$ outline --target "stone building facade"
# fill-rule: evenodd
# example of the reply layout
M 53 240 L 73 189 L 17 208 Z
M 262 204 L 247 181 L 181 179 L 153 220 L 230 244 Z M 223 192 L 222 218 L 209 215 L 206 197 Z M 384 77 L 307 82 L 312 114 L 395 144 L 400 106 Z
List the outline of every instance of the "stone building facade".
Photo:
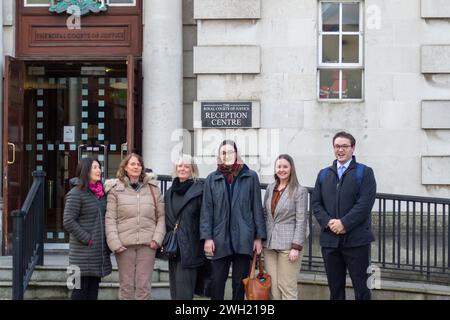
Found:
M 214 170 L 218 143 L 225 138 L 235 139 L 247 163 L 260 174 L 261 181 L 270 182 L 273 176 L 273 161 L 279 153 L 288 153 L 294 157 L 302 185 L 313 186 L 318 171 L 333 160 L 331 140 L 336 131 L 350 131 L 357 139 L 356 154 L 358 160 L 372 167 L 377 175 L 378 192 L 436 197 L 450 197 L 450 34 L 450 2 L 443 0 L 208 0 L 144 0 L 108 0 L 107 4 L 114 8 L 141 6 L 141 35 L 132 33 L 132 37 L 142 37 L 140 51 L 136 54 L 141 62 L 140 112 L 135 117 L 142 127 L 134 133 L 148 166 L 160 174 L 171 174 L 173 167 L 172 162 L 180 152 L 193 154 L 199 164 L 201 177 Z M 21 21 L 17 12 L 19 7 L 48 6 L 50 1 L 36 0 L 4 0 L 0 6 L 3 31 L 1 41 L 3 56 L 20 57 L 18 28 Z M 10 156 L 3 138 L 3 172 Z M 120 160 L 117 147 L 112 156 L 110 165 Z M 8 122 L 3 120 L 2 132 L 7 131 Z M 5 224 L 5 209 L 1 221 Z

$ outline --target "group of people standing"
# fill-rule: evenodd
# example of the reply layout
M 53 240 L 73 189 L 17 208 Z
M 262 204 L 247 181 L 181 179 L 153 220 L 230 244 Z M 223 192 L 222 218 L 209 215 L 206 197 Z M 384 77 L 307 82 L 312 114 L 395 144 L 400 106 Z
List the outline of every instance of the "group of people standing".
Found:
M 166 233 L 176 229 L 178 247 L 176 257 L 169 260 L 170 295 L 173 300 L 193 300 L 200 267 L 209 259 L 211 264 L 211 300 L 224 300 L 225 286 L 232 265 L 232 299 L 244 300 L 243 279 L 249 276 L 253 253 L 263 254 L 266 270 L 272 280 L 271 299 L 298 299 L 297 279 L 306 242 L 309 235 L 308 192 L 298 181 L 294 161 L 291 156 L 284 154 L 278 156 L 275 163 L 274 180 L 267 188 L 262 201 L 259 177 L 241 160 L 235 141 L 225 140 L 219 145 L 216 170 L 208 175 L 204 182 L 198 179 L 198 168 L 191 156 L 182 156 L 175 165 L 175 178 L 163 198 L 154 175 L 145 173 L 142 156 L 131 153 L 121 162 L 116 179 L 108 180 L 102 185 L 100 162 L 91 158 L 81 159 L 77 171 L 77 177 L 72 180 L 74 186 L 67 195 L 64 213 L 64 226 L 70 234 L 69 264 L 78 266 L 81 271 L 81 287 L 73 290 L 71 299 L 97 299 L 100 280 L 112 271 L 110 253 L 115 253 L 119 272 L 119 299 L 149 299 L 156 252 L 160 248 Z M 321 228 L 321 243 L 332 299 L 345 299 L 345 275 L 348 267 L 358 299 L 370 299 L 370 291 L 364 289 L 369 261 L 370 243 L 373 239 L 370 227 L 370 213 L 374 200 L 376 187 L 373 172 L 370 168 L 356 162 L 353 153 L 356 141 L 348 133 L 340 132 L 333 139 L 336 160 L 331 167 L 324 169 L 319 173 L 312 199 L 313 209 Z

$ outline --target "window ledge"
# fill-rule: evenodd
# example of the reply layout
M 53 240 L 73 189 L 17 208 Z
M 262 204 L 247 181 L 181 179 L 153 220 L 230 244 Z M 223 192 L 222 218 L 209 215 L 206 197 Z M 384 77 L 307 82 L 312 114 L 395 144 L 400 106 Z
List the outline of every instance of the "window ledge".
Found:
M 320 104 L 327 103 L 335 104 L 352 103 L 363 103 L 366 101 L 363 99 L 317 99 L 317 102 L 322 103 Z

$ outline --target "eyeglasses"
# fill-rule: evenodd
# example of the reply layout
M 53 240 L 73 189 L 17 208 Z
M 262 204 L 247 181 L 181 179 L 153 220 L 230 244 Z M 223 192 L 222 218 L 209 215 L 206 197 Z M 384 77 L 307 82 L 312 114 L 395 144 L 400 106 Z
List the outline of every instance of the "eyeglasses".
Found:
M 347 145 L 334 145 L 334 149 L 337 150 L 341 149 L 341 148 L 345 150 L 346 150 L 352 147 L 353 146 Z
M 231 155 L 235 153 L 235 151 L 231 150 L 229 151 L 224 151 L 220 153 L 224 156 Z

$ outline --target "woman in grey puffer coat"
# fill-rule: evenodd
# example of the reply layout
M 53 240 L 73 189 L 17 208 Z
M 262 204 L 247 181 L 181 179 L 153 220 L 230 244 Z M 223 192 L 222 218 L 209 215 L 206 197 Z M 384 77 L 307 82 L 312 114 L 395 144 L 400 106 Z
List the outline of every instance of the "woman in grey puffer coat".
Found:
M 72 300 L 97 300 L 99 285 L 101 278 L 106 276 L 112 272 L 112 268 L 109 249 L 106 243 L 105 228 L 104 224 L 106 207 L 106 199 L 101 179 L 101 167 L 99 162 L 91 158 L 85 158 L 80 161 L 77 168 L 77 178 L 71 179 L 71 184 L 76 185 L 66 194 L 64 213 L 64 227 L 70 234 L 69 264 L 80 269 L 81 275 L 80 288 L 75 288 L 72 293 Z

